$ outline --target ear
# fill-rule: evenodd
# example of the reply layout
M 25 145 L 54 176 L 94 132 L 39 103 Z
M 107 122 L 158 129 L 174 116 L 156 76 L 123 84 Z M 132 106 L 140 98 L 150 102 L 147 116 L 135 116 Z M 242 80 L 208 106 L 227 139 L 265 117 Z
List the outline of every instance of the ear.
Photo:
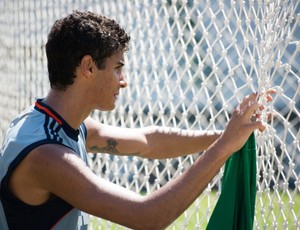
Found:
M 92 57 L 89 55 L 85 55 L 81 60 L 80 66 L 80 70 L 82 74 L 83 75 L 87 77 L 90 77 L 93 73 L 93 72 L 95 69 L 95 64 Z

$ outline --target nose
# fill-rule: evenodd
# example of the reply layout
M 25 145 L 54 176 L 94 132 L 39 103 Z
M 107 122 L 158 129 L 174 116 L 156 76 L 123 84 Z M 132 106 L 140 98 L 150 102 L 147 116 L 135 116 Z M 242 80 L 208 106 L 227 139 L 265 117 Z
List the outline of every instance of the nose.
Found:
M 120 87 L 122 88 L 126 88 L 127 87 L 127 83 L 126 78 L 124 73 L 122 72 L 120 79 Z

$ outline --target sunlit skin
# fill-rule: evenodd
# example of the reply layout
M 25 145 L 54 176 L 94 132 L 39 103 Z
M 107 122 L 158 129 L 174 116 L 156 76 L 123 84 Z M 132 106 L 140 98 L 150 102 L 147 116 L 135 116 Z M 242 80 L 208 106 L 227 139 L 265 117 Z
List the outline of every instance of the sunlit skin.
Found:
M 88 213 L 134 229 L 164 229 L 177 218 L 199 196 L 226 161 L 231 154 L 241 148 L 251 133 L 257 129 L 262 131 L 266 128 L 261 121 L 252 119 L 258 109 L 264 109 L 257 101 L 256 93 L 246 97 L 238 107 L 233 111 L 232 116 L 224 131 L 210 131 L 184 130 L 172 128 L 154 126 L 134 129 L 117 127 L 97 122 L 88 115 L 95 109 L 108 111 L 115 109 L 115 103 L 121 89 L 127 86 L 123 70 L 124 64 L 124 52 L 119 52 L 106 59 L 105 69 L 99 69 L 90 55 L 84 56 L 76 70 L 75 82 L 63 91 L 51 89 L 44 101 L 62 116 L 75 130 L 84 122 L 87 128 L 86 150 L 95 153 L 103 151 L 112 154 L 135 156 L 154 159 L 161 159 L 178 157 L 198 152 L 205 151 L 188 170 L 155 192 L 142 196 L 96 176 L 89 167 L 68 148 L 60 145 L 46 144 L 33 149 L 17 167 L 12 174 L 10 181 L 10 189 L 15 196 L 25 203 L 33 205 L 43 204 L 53 196 L 58 196 L 75 207 Z M 271 94 L 276 92 L 271 90 L 268 94 L 267 99 L 272 100 Z
M 125 65 L 124 56 L 124 52 L 119 52 L 106 60 L 105 69 L 98 69 L 96 66 L 93 70 L 94 78 L 91 88 L 91 92 L 94 92 L 94 97 L 95 105 L 94 109 L 98 109 L 104 111 L 109 111 L 115 109 L 115 102 L 119 95 L 120 89 L 127 87 L 127 84 L 123 70 L 123 66 Z
M 95 108 L 104 111 L 109 111 L 114 109 L 116 100 L 118 97 L 121 89 L 127 87 L 127 84 L 123 70 L 125 64 L 124 57 L 124 52 L 121 51 L 106 59 L 106 60 L 104 69 L 99 69 L 90 55 L 84 56 L 80 64 L 76 69 L 76 77 L 74 83 L 64 91 L 50 89 L 47 97 L 42 101 L 50 106 L 56 111 L 76 130 L 80 125 L 89 115 Z
M 154 125 L 136 128 L 112 125 L 105 122 L 99 122 L 104 111 L 112 111 L 116 106 L 116 102 L 123 88 L 128 86 L 123 70 L 126 65 L 124 56 L 129 47 L 130 37 L 116 21 L 91 12 L 81 12 L 76 10 L 66 17 L 56 20 L 49 33 L 45 44 L 50 87 L 48 94 L 41 100 L 45 105 L 55 111 L 51 114 L 45 114 L 31 108 L 28 114 L 21 117 L 31 122 L 32 130 L 28 130 L 21 119 L 16 130 L 22 139 L 17 142 L 24 146 L 25 151 L 13 153 L 17 163 L 7 167 L 10 174 L 6 177 L 9 187 L 7 196 L 16 198 L 17 207 L 6 213 L 11 224 L 21 223 L 24 219 L 33 224 L 37 222 L 24 218 L 23 211 L 29 215 L 37 210 L 32 206 L 48 204 L 40 207 L 46 211 L 40 219 L 55 218 L 46 226 L 63 223 L 59 219 L 74 225 L 78 224 L 77 228 L 86 227 L 88 223 L 76 218 L 77 213 L 87 217 L 83 212 L 105 219 L 132 229 L 164 229 L 179 217 L 199 196 L 231 155 L 242 147 L 254 131 L 264 131 L 266 126 L 260 119 L 258 111 L 266 109 L 259 102 L 255 93 L 245 97 L 239 105 L 232 111 L 231 117 L 224 130 L 200 130 L 184 129 Z M 95 174 L 86 162 L 87 154 L 107 154 L 154 159 L 164 159 L 180 157 L 198 153 L 192 165 L 160 188 L 145 195 L 134 192 Z M 73 212 L 68 214 L 60 205 L 53 210 L 50 201 L 57 201 L 66 206 L 74 207 Z M 272 100 L 272 91 L 268 91 L 266 97 L 268 101 Z M 61 119 L 54 119 L 53 114 L 58 114 Z M 3 154 L 10 154 L 10 148 Z M 12 135 L 8 141 L 17 137 Z M 146 63 L 137 63 L 138 67 Z M 40 141 L 39 133 L 44 139 Z M 14 219 L 19 216 L 20 222 Z M 31 139 L 24 138 L 28 134 Z M 99 109 L 99 113 L 92 112 Z M 79 148 L 80 154 L 75 152 Z M 57 213 L 62 215 L 55 217 Z M 35 124 L 36 119 L 40 122 Z

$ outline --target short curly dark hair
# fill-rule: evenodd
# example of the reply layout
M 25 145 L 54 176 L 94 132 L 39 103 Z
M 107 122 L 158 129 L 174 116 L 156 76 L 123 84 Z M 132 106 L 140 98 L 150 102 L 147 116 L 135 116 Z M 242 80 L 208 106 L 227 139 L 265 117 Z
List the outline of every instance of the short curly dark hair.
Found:
M 99 69 L 104 69 L 106 58 L 122 50 L 124 51 L 128 50 L 130 37 L 116 21 L 92 12 L 83 12 L 76 10 L 67 16 L 56 21 L 50 31 L 46 45 L 46 52 L 48 63 L 48 68 L 50 84 L 51 88 L 61 90 L 65 90 L 69 85 L 73 84 L 75 76 L 75 69 L 80 63 L 82 58 L 86 55 L 91 55 L 96 64 Z

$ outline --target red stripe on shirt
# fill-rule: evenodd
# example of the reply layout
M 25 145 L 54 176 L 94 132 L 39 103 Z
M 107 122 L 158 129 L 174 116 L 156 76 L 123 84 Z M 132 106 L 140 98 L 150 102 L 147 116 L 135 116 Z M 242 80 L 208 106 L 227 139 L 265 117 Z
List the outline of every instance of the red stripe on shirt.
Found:
M 36 107 L 42 110 L 56 121 L 59 123 L 60 126 L 62 123 L 62 121 L 54 114 L 47 108 L 41 105 L 37 102 L 35 102 L 35 106 L 38 106 Z

